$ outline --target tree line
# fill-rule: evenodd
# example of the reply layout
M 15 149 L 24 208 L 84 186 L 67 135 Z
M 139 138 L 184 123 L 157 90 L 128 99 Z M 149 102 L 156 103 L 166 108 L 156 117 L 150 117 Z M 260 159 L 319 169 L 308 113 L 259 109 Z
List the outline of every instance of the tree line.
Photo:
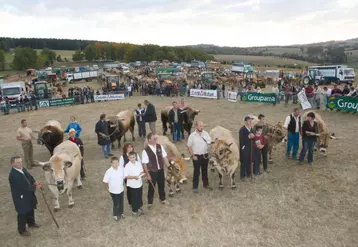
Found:
M 193 60 L 201 60 L 199 61 L 213 60 L 214 57 L 196 49 L 179 47 L 171 47 L 146 44 L 148 45 L 137 45 L 125 43 L 103 43 L 97 42 L 87 45 L 83 51 L 77 49 L 71 58 L 75 61 L 80 61 L 84 59 L 88 61 L 92 61 L 100 59 L 110 61 L 123 61 L 127 62 L 140 61 L 158 61 L 167 60 L 179 62 L 189 62 Z

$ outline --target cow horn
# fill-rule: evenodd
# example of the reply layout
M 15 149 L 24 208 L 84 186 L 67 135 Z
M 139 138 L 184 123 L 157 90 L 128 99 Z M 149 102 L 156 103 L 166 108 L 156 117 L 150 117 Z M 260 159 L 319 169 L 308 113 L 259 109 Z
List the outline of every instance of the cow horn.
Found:
M 43 162 L 35 160 L 34 162 L 42 166 L 44 166 L 52 163 L 49 161 Z

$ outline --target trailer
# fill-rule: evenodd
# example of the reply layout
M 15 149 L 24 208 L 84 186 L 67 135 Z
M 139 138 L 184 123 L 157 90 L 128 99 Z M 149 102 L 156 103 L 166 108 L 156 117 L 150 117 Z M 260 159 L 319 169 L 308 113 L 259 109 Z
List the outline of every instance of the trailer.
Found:
M 2 95 L 3 98 L 8 100 L 7 101 L 10 103 L 10 107 L 16 107 L 16 102 L 20 99 L 21 95 L 25 95 L 26 93 L 26 91 L 25 82 L 21 81 L 17 81 L 19 82 L 15 82 L 7 83 L 3 84 L 1 89 Z
M 308 67 L 308 71 L 306 75 L 304 76 L 303 80 L 304 84 L 308 84 L 313 82 L 313 81 L 317 84 L 326 84 L 335 83 L 339 84 L 342 83 L 346 83 L 352 85 L 355 79 L 355 73 L 353 68 L 348 68 L 348 66 L 346 65 L 332 65 L 328 66 L 312 66 Z M 319 74 L 320 78 L 320 79 L 317 78 L 313 79 L 313 74 Z
M 67 74 L 67 81 L 68 83 L 72 83 L 76 81 L 84 80 L 89 81 L 97 78 L 98 76 L 98 71 L 87 71 L 85 72 L 80 72 L 69 74 Z

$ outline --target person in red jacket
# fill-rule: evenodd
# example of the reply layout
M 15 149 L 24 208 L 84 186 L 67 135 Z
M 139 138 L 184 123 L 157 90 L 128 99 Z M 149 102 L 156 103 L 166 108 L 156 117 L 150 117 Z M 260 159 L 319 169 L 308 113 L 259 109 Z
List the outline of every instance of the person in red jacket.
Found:
M 262 153 L 262 149 L 264 148 L 266 142 L 264 136 L 262 135 L 263 129 L 264 128 L 260 125 L 258 125 L 257 127 L 256 125 L 256 130 L 254 140 L 253 154 L 254 166 L 254 174 L 256 177 L 260 175 L 261 175 L 260 170 L 260 166 Z
M 84 162 L 83 157 L 84 153 L 84 149 L 82 140 L 78 137 L 76 137 L 76 130 L 73 128 L 72 127 L 69 131 L 69 140 L 76 144 L 79 148 L 81 153 L 82 158 L 81 163 L 81 169 L 80 171 L 81 179 L 84 179 L 86 175 L 85 176 Z

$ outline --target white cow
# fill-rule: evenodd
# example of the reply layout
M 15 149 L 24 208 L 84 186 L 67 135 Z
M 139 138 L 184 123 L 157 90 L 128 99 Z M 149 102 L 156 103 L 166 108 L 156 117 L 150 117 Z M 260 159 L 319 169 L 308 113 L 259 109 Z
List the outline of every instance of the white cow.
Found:
M 56 213 L 60 208 L 59 199 L 59 195 L 63 194 L 67 189 L 67 193 L 69 201 L 68 204 L 70 208 L 74 206 L 74 201 L 72 197 L 72 189 L 74 181 L 77 179 L 77 184 L 78 188 L 82 188 L 82 183 L 80 177 L 81 162 L 82 156 L 79 147 L 74 143 L 68 140 L 55 147 L 53 154 L 49 161 L 45 162 L 37 162 L 42 166 L 45 173 L 45 177 L 49 187 L 50 191 L 53 193 L 54 199 L 53 198 L 54 210 Z
M 234 179 L 235 173 L 238 166 L 239 166 L 240 154 L 238 146 L 235 140 L 232 135 L 231 131 L 220 126 L 217 126 L 211 130 L 209 134 L 213 141 L 211 145 L 211 157 L 208 163 L 215 168 L 218 172 L 220 180 L 219 187 L 221 189 L 224 187 L 223 182 L 223 176 L 225 172 L 230 178 L 230 185 L 232 189 L 236 187 Z

